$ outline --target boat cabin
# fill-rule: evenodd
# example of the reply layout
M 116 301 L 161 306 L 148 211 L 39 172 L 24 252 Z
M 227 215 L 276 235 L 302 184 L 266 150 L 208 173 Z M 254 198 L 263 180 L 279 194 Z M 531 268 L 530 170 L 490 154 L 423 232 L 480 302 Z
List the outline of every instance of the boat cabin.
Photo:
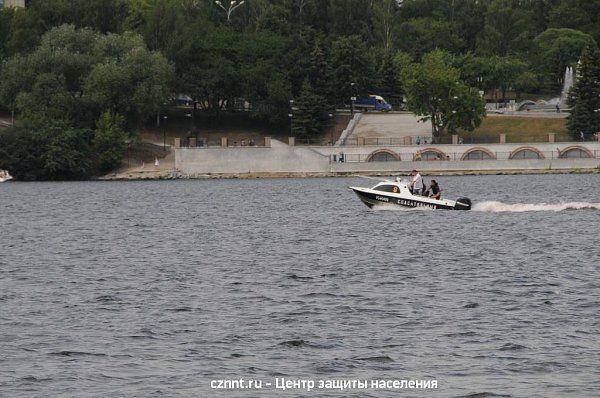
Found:
M 377 184 L 370 189 L 377 191 L 387 192 L 394 193 L 410 193 L 407 184 L 400 180 L 396 182 L 390 181 L 384 181 Z

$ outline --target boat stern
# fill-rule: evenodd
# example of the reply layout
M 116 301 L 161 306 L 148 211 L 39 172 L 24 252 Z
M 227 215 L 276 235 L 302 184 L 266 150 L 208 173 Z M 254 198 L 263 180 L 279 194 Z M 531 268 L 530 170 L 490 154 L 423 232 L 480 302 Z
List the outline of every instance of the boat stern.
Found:
M 472 204 L 471 200 L 468 198 L 459 198 L 458 200 L 457 198 L 454 208 L 454 210 L 471 210 Z

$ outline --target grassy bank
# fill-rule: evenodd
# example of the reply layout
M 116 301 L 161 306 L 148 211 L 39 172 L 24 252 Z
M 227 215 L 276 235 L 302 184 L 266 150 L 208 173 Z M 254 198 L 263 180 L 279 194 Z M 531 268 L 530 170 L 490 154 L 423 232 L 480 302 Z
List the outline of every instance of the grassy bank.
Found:
M 516 142 L 547 142 L 549 133 L 555 133 L 557 141 L 568 141 L 572 139 L 567 130 L 565 118 L 541 118 L 500 116 L 502 117 L 489 116 L 484 119 L 481 126 L 472 133 L 475 137 L 497 137 L 502 133 L 507 134 L 507 142 L 511 143 Z

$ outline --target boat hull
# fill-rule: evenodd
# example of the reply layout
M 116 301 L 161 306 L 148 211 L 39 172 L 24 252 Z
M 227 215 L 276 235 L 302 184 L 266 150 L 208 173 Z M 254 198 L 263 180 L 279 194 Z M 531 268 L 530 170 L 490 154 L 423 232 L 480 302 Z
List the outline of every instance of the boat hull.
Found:
M 390 193 L 364 188 L 354 187 L 350 187 L 362 202 L 370 208 L 377 205 L 385 205 L 389 204 L 402 207 L 427 209 L 436 210 L 471 210 L 471 200 L 467 198 L 461 198 L 457 201 L 449 200 L 437 200 L 423 196 L 411 195 L 404 195 L 396 193 Z
M 376 205 L 380 205 L 391 204 L 407 208 L 441 209 L 450 210 L 454 210 L 457 208 L 453 205 L 440 203 L 434 203 L 423 201 L 419 201 L 416 197 L 406 198 L 394 196 L 389 196 L 382 193 L 369 192 L 352 188 L 351 188 L 356 194 L 362 202 L 370 208 Z

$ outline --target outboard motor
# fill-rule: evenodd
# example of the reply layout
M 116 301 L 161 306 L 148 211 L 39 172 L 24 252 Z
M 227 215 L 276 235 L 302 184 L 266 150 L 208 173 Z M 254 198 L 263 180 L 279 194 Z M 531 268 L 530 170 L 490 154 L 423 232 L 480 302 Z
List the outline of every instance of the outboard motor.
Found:
M 472 203 L 470 199 L 468 198 L 460 198 L 456 200 L 456 204 L 455 205 L 454 210 L 470 210 L 472 205 Z

